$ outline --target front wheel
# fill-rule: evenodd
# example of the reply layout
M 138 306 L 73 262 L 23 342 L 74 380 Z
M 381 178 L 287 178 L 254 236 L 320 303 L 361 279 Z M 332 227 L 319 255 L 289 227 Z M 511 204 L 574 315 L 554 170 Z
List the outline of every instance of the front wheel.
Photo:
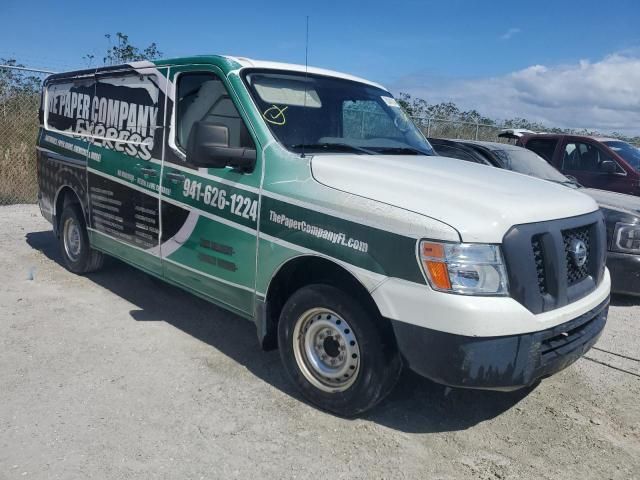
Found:
M 104 259 L 102 253 L 95 250 L 90 247 L 89 241 L 84 219 L 79 205 L 74 203 L 66 205 L 63 210 L 60 220 L 60 226 L 59 237 L 60 249 L 64 263 L 68 270 L 74 273 L 83 274 L 98 270 L 103 264 Z
M 303 287 L 292 295 L 283 307 L 278 327 L 279 342 L 281 358 L 287 372 L 306 399 L 323 409 L 339 415 L 350 417 L 370 409 L 384 398 L 395 385 L 401 369 L 401 361 L 391 333 L 381 318 L 366 309 L 358 302 L 334 287 L 319 284 Z

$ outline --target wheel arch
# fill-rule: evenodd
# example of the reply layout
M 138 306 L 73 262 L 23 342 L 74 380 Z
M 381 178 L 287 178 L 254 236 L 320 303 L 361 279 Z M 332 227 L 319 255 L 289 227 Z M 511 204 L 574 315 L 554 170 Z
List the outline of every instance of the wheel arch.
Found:
M 59 233 L 59 224 L 61 215 L 63 210 L 66 205 L 73 203 L 79 204 L 85 221 L 88 219 L 85 207 L 78 192 L 70 184 L 65 184 L 59 187 L 55 195 L 53 205 L 53 226 L 54 232 L 57 236 Z
M 257 301 L 256 322 L 258 335 L 262 348 L 266 350 L 272 350 L 277 348 L 277 331 L 280 314 L 284 305 L 289 297 L 296 291 L 304 286 L 319 283 L 331 285 L 344 290 L 357 299 L 368 312 L 377 319 L 382 319 L 380 312 L 369 291 L 358 277 L 343 266 L 331 259 L 319 255 L 309 254 L 304 254 L 292 258 L 280 265 L 271 278 L 264 299 Z

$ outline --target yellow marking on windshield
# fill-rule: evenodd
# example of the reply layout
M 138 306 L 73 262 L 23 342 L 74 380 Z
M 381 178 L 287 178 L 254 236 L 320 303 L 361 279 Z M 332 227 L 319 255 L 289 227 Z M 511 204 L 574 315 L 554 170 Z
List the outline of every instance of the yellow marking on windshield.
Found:
M 263 118 L 268 122 L 272 124 L 280 126 L 286 124 L 286 119 L 284 113 L 288 106 L 281 108 L 275 105 L 273 105 L 263 112 Z

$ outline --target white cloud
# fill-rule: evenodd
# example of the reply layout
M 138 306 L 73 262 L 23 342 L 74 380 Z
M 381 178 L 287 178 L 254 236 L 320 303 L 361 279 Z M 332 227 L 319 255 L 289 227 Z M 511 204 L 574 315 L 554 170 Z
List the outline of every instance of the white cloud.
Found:
M 514 28 L 509 28 L 505 33 L 500 36 L 500 39 L 504 40 L 508 40 L 514 36 L 515 35 L 521 32 L 521 28 L 512 27 Z
M 451 100 L 463 109 L 475 109 L 487 116 L 498 119 L 520 117 L 542 122 L 550 126 L 595 129 L 604 132 L 616 131 L 629 134 L 640 134 L 640 57 L 624 54 L 614 54 L 596 62 L 582 60 L 577 63 L 550 67 L 541 65 L 534 65 L 503 76 L 472 79 L 435 80 L 431 78 L 418 76 L 405 77 L 396 82 L 394 90 L 409 93 L 433 103 Z

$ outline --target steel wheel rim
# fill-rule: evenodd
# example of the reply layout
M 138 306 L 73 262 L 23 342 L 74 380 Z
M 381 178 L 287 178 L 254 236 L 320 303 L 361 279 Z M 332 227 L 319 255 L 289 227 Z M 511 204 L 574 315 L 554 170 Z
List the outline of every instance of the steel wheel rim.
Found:
M 316 308 L 307 311 L 299 317 L 294 327 L 293 346 L 296 363 L 307 380 L 316 387 L 325 392 L 340 392 L 349 388 L 357 379 L 360 368 L 360 351 L 358 341 L 351 327 L 343 317 L 326 308 Z
M 80 228 L 77 222 L 72 218 L 67 218 L 64 224 L 63 233 L 63 242 L 65 251 L 69 259 L 74 262 L 78 260 L 81 250 L 81 237 Z

